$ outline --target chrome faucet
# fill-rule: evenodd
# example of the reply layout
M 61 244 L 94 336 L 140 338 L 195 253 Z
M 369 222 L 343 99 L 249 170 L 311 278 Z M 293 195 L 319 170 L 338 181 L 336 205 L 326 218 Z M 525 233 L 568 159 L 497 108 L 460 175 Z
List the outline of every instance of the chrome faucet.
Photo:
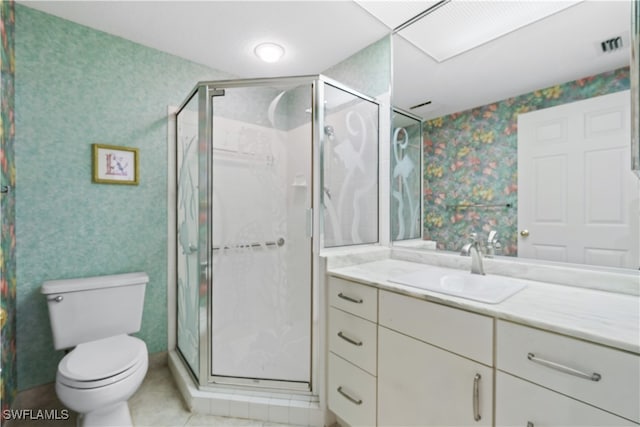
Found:
M 495 230 L 491 230 L 488 236 L 485 255 L 486 258 L 493 258 L 496 254 L 501 249 L 501 245 L 497 238 L 496 239 L 497 231 Z
M 471 243 L 466 243 L 461 249 L 460 255 L 465 256 L 470 256 Z
M 473 240 L 470 243 L 469 251 L 471 256 L 471 274 L 477 274 L 483 275 L 485 274 L 483 265 L 482 246 L 478 238 L 477 233 L 471 233 L 469 237 Z

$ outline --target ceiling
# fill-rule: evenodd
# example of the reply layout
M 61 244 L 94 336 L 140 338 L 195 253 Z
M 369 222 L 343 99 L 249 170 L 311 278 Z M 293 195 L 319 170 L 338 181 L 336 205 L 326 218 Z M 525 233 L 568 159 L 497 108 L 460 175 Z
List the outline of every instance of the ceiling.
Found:
M 433 5 L 436 1 L 399 0 L 275 1 L 117 1 L 42 1 L 22 0 L 21 4 L 244 78 L 318 74 L 388 34 L 392 29 Z M 442 62 L 438 62 L 403 37 L 401 31 L 394 38 L 394 64 L 393 99 L 395 105 L 426 118 L 436 117 L 552 85 L 628 65 L 629 57 L 628 48 L 604 55 L 599 49 L 600 41 L 622 35 L 625 46 L 629 44 L 630 2 L 626 0 L 608 1 L 586 0 L 551 16 Z M 254 46 L 263 41 L 274 41 L 287 49 L 283 60 L 274 64 L 263 63 L 253 53 Z M 422 23 L 428 28 L 424 19 L 409 27 L 413 35 Z M 412 111 L 409 107 L 431 100 L 427 106 Z M 446 36 L 426 43 L 440 43 Z
M 587 0 L 475 48 L 445 61 L 439 63 L 399 35 L 394 38 L 394 104 L 425 118 L 433 118 L 487 104 L 554 85 L 590 76 L 630 65 L 630 1 Z M 600 46 L 602 41 L 620 36 L 624 47 L 616 51 L 603 53 Z M 432 103 L 411 111 L 410 107 L 427 102 Z M 416 22 L 412 27 L 422 25 L 425 20 Z M 430 43 L 442 42 L 436 39 Z
M 389 29 L 352 0 L 332 1 L 191 1 L 182 0 L 164 1 L 131 1 L 125 0 L 89 1 L 28 0 L 19 2 L 23 5 L 175 55 L 244 78 L 318 74 L 388 34 Z M 286 54 L 280 62 L 273 64 L 264 63 L 252 53 L 256 45 L 266 40 L 285 46 Z

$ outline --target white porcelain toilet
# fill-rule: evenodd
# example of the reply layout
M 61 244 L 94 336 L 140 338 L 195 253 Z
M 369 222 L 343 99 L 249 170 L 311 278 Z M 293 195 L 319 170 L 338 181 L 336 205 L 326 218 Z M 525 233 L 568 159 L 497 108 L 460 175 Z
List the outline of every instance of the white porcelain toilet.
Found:
M 148 352 L 143 340 L 127 335 L 140 330 L 146 284 L 149 280 L 147 273 L 129 273 L 115 275 L 75 279 L 46 281 L 40 291 L 46 295 L 55 349 L 59 350 L 73 348 L 59 363 L 56 378 L 56 392 L 62 404 L 79 413 L 79 426 L 131 426 L 132 422 L 127 402 L 140 386 L 148 369 Z

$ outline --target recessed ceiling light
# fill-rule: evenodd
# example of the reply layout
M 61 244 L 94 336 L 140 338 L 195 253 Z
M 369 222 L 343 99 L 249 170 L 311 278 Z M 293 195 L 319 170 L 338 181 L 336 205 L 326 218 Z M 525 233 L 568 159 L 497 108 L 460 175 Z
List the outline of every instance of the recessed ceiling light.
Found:
M 255 47 L 254 51 L 257 57 L 264 61 L 270 63 L 275 63 L 281 59 L 285 52 L 283 47 L 275 43 L 261 43 Z

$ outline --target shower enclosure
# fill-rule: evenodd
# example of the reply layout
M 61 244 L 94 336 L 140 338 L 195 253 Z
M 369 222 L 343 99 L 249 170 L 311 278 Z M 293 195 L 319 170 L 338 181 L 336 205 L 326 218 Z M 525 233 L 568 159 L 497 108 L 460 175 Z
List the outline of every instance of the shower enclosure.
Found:
M 355 92 L 323 76 L 304 76 L 287 78 L 200 82 L 179 109 L 176 118 L 177 224 L 177 350 L 199 386 L 228 385 L 309 392 L 317 378 L 319 323 L 318 256 L 320 247 L 376 242 L 378 233 L 377 207 L 378 187 L 377 167 L 379 106 L 375 100 Z

